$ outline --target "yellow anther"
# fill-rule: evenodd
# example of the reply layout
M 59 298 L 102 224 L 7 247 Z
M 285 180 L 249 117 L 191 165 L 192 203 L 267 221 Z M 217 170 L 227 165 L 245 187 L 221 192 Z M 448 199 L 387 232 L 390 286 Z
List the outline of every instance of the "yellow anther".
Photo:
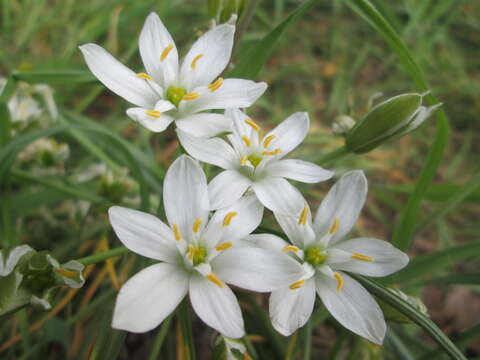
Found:
M 198 98 L 199 96 L 199 94 L 197 93 L 187 93 L 189 94 L 185 94 L 182 98 L 182 100 L 193 100 Z
M 248 161 L 248 157 L 246 156 L 245 156 L 241 158 L 240 161 L 240 165 L 242 166 L 246 165 L 247 159 Z
M 264 139 L 263 146 L 264 148 L 268 148 L 268 147 L 270 143 L 276 136 L 274 135 L 270 135 Z
M 369 262 L 373 262 L 374 260 L 374 258 L 360 253 L 354 252 L 353 251 L 351 258 L 354 259 Z
M 330 235 L 331 234 L 335 234 L 338 230 L 340 225 L 340 222 L 338 218 L 335 218 L 329 230 Z
M 281 153 L 281 149 L 277 148 L 277 149 L 274 150 L 276 151 L 266 151 L 262 152 L 262 155 L 267 156 L 273 156 L 277 155 Z
M 213 273 L 209 273 L 206 277 L 207 277 L 207 279 L 211 281 L 219 287 L 222 288 L 225 286 L 223 282 Z
M 333 275 L 335 279 L 337 282 L 337 286 L 336 290 L 339 291 L 343 289 L 344 280 L 342 276 L 337 272 L 336 271 Z
M 194 223 L 192 229 L 194 233 L 198 233 L 200 229 L 200 227 L 202 223 L 202 219 L 198 218 L 197 218 Z
M 175 239 L 177 241 L 181 240 L 181 234 L 179 229 L 177 225 L 176 224 L 172 224 L 174 225 L 172 226 Z
M 216 250 L 219 251 L 223 251 L 228 249 L 233 246 L 233 243 L 231 242 L 225 242 L 215 247 Z
M 137 77 L 148 80 L 153 80 L 153 78 L 149 75 L 145 73 L 140 73 L 136 74 Z
M 191 68 L 194 69 L 195 69 L 197 64 L 198 60 L 204 56 L 204 54 L 200 54 L 196 56 L 191 63 Z
M 230 212 L 226 214 L 223 221 L 223 225 L 224 227 L 229 226 L 233 218 L 239 214 L 236 212 Z
M 170 52 L 174 47 L 174 45 L 172 44 L 170 44 L 163 50 L 160 56 L 160 61 L 164 61 Z
M 305 284 L 305 280 L 302 280 L 295 282 L 288 287 L 293 290 L 298 289 L 304 285 Z
M 245 123 L 250 126 L 256 131 L 259 131 L 260 130 L 260 126 L 253 121 L 252 119 L 248 118 L 244 120 Z
M 250 147 L 251 146 L 251 142 L 250 139 L 245 136 L 243 136 L 241 137 L 244 142 L 246 147 Z
M 156 110 L 147 110 L 149 111 L 145 111 L 145 114 L 152 117 L 159 118 L 161 116 L 161 112 Z
M 222 85 L 224 81 L 224 79 L 220 77 L 216 80 L 216 81 L 208 85 L 208 88 L 213 92 L 219 89 Z
M 68 270 L 60 268 L 61 269 L 55 269 L 54 271 L 61 275 L 61 276 L 69 278 L 76 278 L 78 275 L 78 273 L 73 271 Z
M 299 217 L 298 224 L 301 225 L 305 225 L 307 224 L 308 208 L 309 207 L 305 206 L 304 207 Z
M 295 253 L 299 253 L 298 252 L 300 249 L 297 247 L 292 245 L 288 245 L 286 246 L 281 250 L 285 252 L 291 251 Z

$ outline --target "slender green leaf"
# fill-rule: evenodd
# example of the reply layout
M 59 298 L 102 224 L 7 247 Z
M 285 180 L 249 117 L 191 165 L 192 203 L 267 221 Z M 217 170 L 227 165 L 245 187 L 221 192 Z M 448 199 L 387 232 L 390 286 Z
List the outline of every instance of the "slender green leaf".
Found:
M 96 82 L 97 80 L 93 74 L 87 71 L 73 70 L 68 70 L 66 71 L 38 72 L 18 72 L 13 74 L 14 79 L 23 81 L 34 84 L 38 83 L 57 84 L 62 83 L 66 84 L 79 83 Z

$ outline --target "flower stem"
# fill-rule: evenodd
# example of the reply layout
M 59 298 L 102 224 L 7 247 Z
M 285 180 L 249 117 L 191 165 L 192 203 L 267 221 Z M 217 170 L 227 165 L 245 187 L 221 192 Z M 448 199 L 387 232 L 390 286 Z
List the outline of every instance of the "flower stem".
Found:
M 124 246 L 119 246 L 121 247 L 114 248 L 110 250 L 85 257 L 76 260 L 85 266 L 93 264 L 104 261 L 111 258 L 123 255 L 129 252 L 130 252 L 130 250 Z
M 323 165 L 328 163 L 334 160 L 336 160 L 350 153 L 346 146 L 344 145 L 340 147 L 318 157 L 314 162 L 319 165 Z
M 304 347 L 303 360 L 310 360 L 311 356 L 312 338 L 312 318 L 311 320 L 310 318 L 305 327 Z

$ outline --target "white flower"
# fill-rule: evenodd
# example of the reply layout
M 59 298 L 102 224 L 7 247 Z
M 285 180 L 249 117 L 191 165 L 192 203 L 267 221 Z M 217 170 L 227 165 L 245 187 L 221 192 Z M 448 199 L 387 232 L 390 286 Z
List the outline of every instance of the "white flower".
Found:
M 217 209 L 232 203 L 241 197 L 250 187 L 263 205 L 272 210 L 289 214 L 289 199 L 299 195 L 299 191 L 284 178 L 309 183 L 314 183 L 326 180 L 333 176 L 333 172 L 326 170 L 315 164 L 301 160 L 283 159 L 286 155 L 300 144 L 306 136 L 309 128 L 309 118 L 307 113 L 295 113 L 281 123 L 262 138 L 259 135 L 261 129 L 256 123 L 240 110 L 236 109 L 227 110 L 226 115 L 233 118 L 233 133 L 227 136 L 232 146 L 220 138 L 206 139 L 197 138 L 177 129 L 180 142 L 189 154 L 198 160 L 218 166 L 226 170 L 222 172 L 209 183 L 209 192 L 212 209 Z
M 321 204 L 312 224 L 310 209 L 303 198 L 295 199 L 298 209 L 295 216 L 274 213 L 276 218 L 292 244 L 288 244 L 282 239 L 273 235 L 251 235 L 244 240 L 250 245 L 255 245 L 267 249 L 287 252 L 304 266 L 305 274 L 288 287 L 272 292 L 270 299 L 270 315 L 274 328 L 284 335 L 289 335 L 305 324 L 311 315 L 314 305 L 316 292 L 332 316 L 351 331 L 377 344 L 381 344 L 385 334 L 386 326 L 382 311 L 374 299 L 359 283 L 342 271 L 346 271 L 369 276 L 379 277 L 388 275 L 406 266 L 409 260 L 407 255 L 394 247 L 388 242 L 371 238 L 356 238 L 351 240 L 341 241 L 353 226 L 365 201 L 367 190 L 367 181 L 362 171 L 352 171 L 345 174 L 331 189 Z
M 206 177 L 198 163 L 186 155 L 180 157 L 171 165 L 165 177 L 163 194 L 165 211 L 170 227 L 154 216 L 145 213 L 120 207 L 112 207 L 109 211 L 111 224 L 120 240 L 132 251 L 161 262 L 146 268 L 134 276 L 122 287 L 117 298 L 113 319 L 113 327 L 134 332 L 144 332 L 155 328 L 172 312 L 188 292 L 194 310 L 204 322 L 227 337 L 237 338 L 244 335 L 244 325 L 238 301 L 227 283 L 255 291 L 266 292 L 285 287 L 303 273 L 300 264 L 288 256 L 284 256 L 256 247 L 237 247 L 236 242 L 252 232 L 260 223 L 264 209 L 253 196 L 243 198 L 231 206 L 214 214 L 210 220 Z
M 235 27 L 228 24 L 219 25 L 208 31 L 195 42 L 180 66 L 176 47 L 174 41 L 156 13 L 151 13 L 147 18 L 139 38 L 139 51 L 147 73 L 136 73 L 127 68 L 101 47 L 95 44 L 85 44 L 80 47 L 88 66 L 94 75 L 109 89 L 136 106 L 127 110 L 127 115 L 150 130 L 156 132 L 162 132 L 174 119 L 178 127 L 197 136 L 212 136 L 230 129 L 232 123 L 222 114 L 208 114 L 201 111 L 216 109 L 224 109 L 234 107 L 248 107 L 260 97 L 266 89 L 267 84 L 241 79 L 225 79 L 218 77 L 228 64 L 232 50 Z

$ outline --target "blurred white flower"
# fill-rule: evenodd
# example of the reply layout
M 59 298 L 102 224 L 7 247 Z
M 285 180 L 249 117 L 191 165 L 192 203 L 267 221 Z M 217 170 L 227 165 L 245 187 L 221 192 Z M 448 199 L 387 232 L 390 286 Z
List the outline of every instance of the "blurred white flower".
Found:
M 379 277 L 391 274 L 406 266 L 409 260 L 407 255 L 394 247 L 388 242 L 371 238 L 358 238 L 342 241 L 353 226 L 364 204 L 367 192 L 367 181 L 362 171 L 352 171 L 345 174 L 331 189 L 321 204 L 313 223 L 308 205 L 303 198 L 292 199 L 290 205 L 294 216 L 274 213 L 277 220 L 291 242 L 287 243 L 282 239 L 273 235 L 251 235 L 244 240 L 249 245 L 253 245 L 273 251 L 287 252 L 304 266 L 304 274 L 288 287 L 272 292 L 270 299 L 270 317 L 276 330 L 287 336 L 305 324 L 310 317 L 314 306 L 316 292 L 333 317 L 344 326 L 353 332 L 377 344 L 381 344 L 385 334 L 386 326 L 382 311 L 374 299 L 359 283 L 342 271 L 346 271 L 369 276 Z
M 209 204 L 206 178 L 199 164 L 190 157 L 183 155 L 172 164 L 165 177 L 163 195 L 168 226 L 154 216 L 138 211 L 116 206 L 109 209 L 110 222 L 119 238 L 131 251 L 161 262 L 146 268 L 134 276 L 123 286 L 118 295 L 113 317 L 113 327 L 134 332 L 144 332 L 155 328 L 171 313 L 188 293 L 194 310 L 205 323 L 228 337 L 238 338 L 244 335 L 244 326 L 239 303 L 227 283 L 255 291 L 266 292 L 285 287 L 303 273 L 300 264 L 285 254 L 278 254 L 255 247 L 236 247 L 237 241 L 249 234 L 261 223 L 263 208 L 254 196 L 245 197 L 224 210 L 217 211 L 209 221 Z
M 229 63 L 232 49 L 235 27 L 229 24 L 218 25 L 201 36 L 193 45 L 179 66 L 178 53 L 174 41 L 156 13 L 151 13 L 147 18 L 139 38 L 139 51 L 147 73 L 135 73 L 119 62 L 103 48 L 95 44 L 85 44 L 80 47 L 88 66 L 94 75 L 109 89 L 136 106 L 127 110 L 127 115 L 155 133 L 165 130 L 171 122 L 175 121 L 177 127 L 196 136 L 212 136 L 231 129 L 231 121 L 223 115 L 203 112 L 206 110 L 247 107 L 254 103 L 266 89 L 267 85 L 249 80 L 235 79 L 225 79 L 218 77 Z
M 290 198 L 299 195 L 299 191 L 284 178 L 309 183 L 314 183 L 330 179 L 334 173 L 307 161 L 291 159 L 283 159 L 286 155 L 300 144 L 306 136 L 309 128 L 309 118 L 307 113 L 295 113 L 281 123 L 262 138 L 259 137 L 260 126 L 238 109 L 227 110 L 226 115 L 233 118 L 233 133 L 227 136 L 232 146 L 220 138 L 204 139 L 193 136 L 180 130 L 177 131 L 181 144 L 189 154 L 198 160 L 218 166 L 225 169 L 209 183 L 209 192 L 212 210 L 227 206 L 240 198 L 250 187 L 263 205 L 272 210 L 281 212 L 285 211 Z
M 28 166 L 35 174 L 42 175 L 59 175 L 64 173 L 64 164 L 70 154 L 70 149 L 68 143 L 58 143 L 55 139 L 47 138 L 41 138 L 33 142 L 20 152 L 16 160 L 20 164 L 23 166 Z

